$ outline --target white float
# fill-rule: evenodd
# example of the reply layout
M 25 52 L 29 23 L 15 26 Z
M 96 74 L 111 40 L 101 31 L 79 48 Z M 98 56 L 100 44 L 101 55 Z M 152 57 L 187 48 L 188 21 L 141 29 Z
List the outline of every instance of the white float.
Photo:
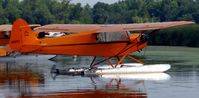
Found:
M 171 65 L 167 64 L 156 64 L 148 65 L 144 65 L 137 63 L 129 63 L 125 64 L 119 65 L 118 66 L 117 68 L 113 68 L 109 65 L 98 67 L 98 69 L 94 72 L 97 74 L 122 74 L 137 73 L 161 73 L 166 71 L 170 69 L 171 67 Z
M 135 80 L 145 80 L 158 81 L 162 81 L 169 80 L 171 78 L 170 75 L 169 75 L 165 73 L 150 73 L 144 74 L 146 73 L 143 73 L 139 74 L 105 74 L 101 75 L 102 78 L 113 79 L 120 79 Z

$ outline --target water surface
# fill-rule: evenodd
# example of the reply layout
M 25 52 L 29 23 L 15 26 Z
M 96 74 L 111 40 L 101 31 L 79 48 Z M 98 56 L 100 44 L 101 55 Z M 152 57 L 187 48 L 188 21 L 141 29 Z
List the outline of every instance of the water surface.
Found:
M 71 67 L 88 67 L 88 66 L 92 59 L 92 57 L 79 57 L 74 61 L 73 57 L 57 57 L 56 62 L 50 61 L 33 61 L 35 62 L 27 61 L 18 61 L 0 62 L 0 97 L 5 98 L 41 98 L 45 97 L 58 98 L 62 97 L 69 98 L 127 98 L 189 98 L 198 98 L 199 94 L 198 92 L 199 88 L 199 69 L 198 56 L 196 51 L 199 51 L 198 49 L 179 47 L 175 48 L 161 47 L 149 47 L 144 55 L 136 53 L 135 55 L 143 60 L 147 63 L 168 63 L 172 65 L 172 67 L 166 74 L 156 76 L 155 78 L 152 76 L 147 76 L 148 78 L 135 78 L 135 75 L 130 76 L 133 78 L 124 78 L 120 77 L 112 78 L 106 76 L 94 77 L 73 76 L 63 75 L 58 75 L 50 73 L 53 66 L 57 68 L 63 69 Z M 125 62 L 131 62 L 133 61 L 125 60 Z M 145 77 L 146 75 L 140 76 L 138 77 Z M 167 77 L 170 76 L 170 78 Z

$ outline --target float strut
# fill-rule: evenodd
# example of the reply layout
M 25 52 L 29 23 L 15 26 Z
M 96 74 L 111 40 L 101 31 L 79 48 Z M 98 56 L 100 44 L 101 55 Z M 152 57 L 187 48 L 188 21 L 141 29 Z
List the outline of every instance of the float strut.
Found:
M 93 65 L 96 59 L 96 57 L 95 55 L 90 65 L 90 68 L 93 68 L 95 66 Z
M 142 64 L 143 64 L 145 63 L 133 57 L 128 55 L 127 57 L 130 59 Z
M 112 66 L 113 69 L 114 67 L 114 66 L 110 60 L 111 59 L 109 59 L 105 57 L 105 58 L 108 63 L 108 64 Z
M 121 56 L 123 57 L 119 60 L 115 66 L 115 68 L 120 64 L 121 64 L 124 59 L 125 59 L 126 55 L 123 55 L 125 56 Z

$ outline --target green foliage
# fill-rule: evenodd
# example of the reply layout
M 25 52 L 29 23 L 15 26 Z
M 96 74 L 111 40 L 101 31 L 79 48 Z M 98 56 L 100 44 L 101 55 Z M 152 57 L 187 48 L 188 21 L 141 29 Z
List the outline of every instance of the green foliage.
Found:
M 186 26 L 173 28 L 165 30 L 160 30 L 162 31 L 158 32 L 157 33 L 152 35 L 150 44 L 155 45 L 162 45 L 179 46 L 184 46 L 195 47 L 199 47 L 199 39 L 198 41 L 199 35 L 199 25 L 197 24 L 193 24 L 195 25 L 190 25 Z
M 5 16 L 8 20 L 9 18 L 9 23 L 12 23 L 14 21 L 18 18 L 20 18 L 21 10 L 19 8 L 19 1 L 17 0 L 7 0 L 3 2 L 4 6 L 3 4 L 4 8 L 4 15 L 2 16 Z
M 4 13 L 4 10 L 2 4 L 3 6 L 3 1 L 0 1 L 0 24 L 4 24 L 8 23 L 8 19 L 6 17 Z
M 166 21 L 187 20 L 191 20 L 199 23 L 199 1 L 197 0 L 123 0 L 113 4 L 108 4 L 100 2 L 96 3 L 92 9 L 89 5 L 83 6 L 79 3 L 75 4 L 71 4 L 69 0 L 0 0 L 0 23 L 12 23 L 15 19 L 20 18 L 25 18 L 28 22 L 33 23 L 45 24 L 54 23 L 98 23 L 102 24 L 107 23 L 140 23 L 147 22 Z
M 92 8 L 87 4 L 88 5 L 84 6 L 81 12 L 81 16 L 79 18 L 80 23 L 84 23 L 89 24 L 93 23 L 92 16 Z
M 32 23 L 43 24 L 41 25 L 46 24 L 48 24 L 53 22 L 54 20 L 54 16 L 51 14 L 49 9 L 48 8 L 45 0 L 22 0 L 24 1 L 20 3 L 23 5 L 25 5 L 27 6 L 23 6 L 21 9 L 23 13 L 22 16 L 22 17 L 28 21 L 28 22 Z
M 107 23 L 107 21 L 109 17 L 109 11 L 110 13 L 109 9 L 110 11 L 109 6 L 109 5 L 104 3 L 98 2 L 98 3 L 94 5 L 93 10 L 93 22 L 99 24 Z

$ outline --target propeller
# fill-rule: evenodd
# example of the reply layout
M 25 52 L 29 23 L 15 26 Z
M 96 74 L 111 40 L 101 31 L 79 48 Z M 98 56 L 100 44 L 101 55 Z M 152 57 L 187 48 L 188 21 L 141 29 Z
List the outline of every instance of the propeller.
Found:
M 150 32 L 148 31 L 141 34 L 140 37 L 141 44 L 145 43 L 145 42 L 149 41 L 152 35 L 153 34 L 161 30 L 159 29 L 151 31 Z M 141 54 L 144 59 L 147 49 L 147 45 L 146 47 L 143 51 L 143 54 Z M 140 54 L 142 50 L 139 50 L 141 51 L 138 51 Z
M 144 33 L 142 34 L 141 35 L 140 40 L 142 44 L 148 41 L 149 39 L 149 35 Z

